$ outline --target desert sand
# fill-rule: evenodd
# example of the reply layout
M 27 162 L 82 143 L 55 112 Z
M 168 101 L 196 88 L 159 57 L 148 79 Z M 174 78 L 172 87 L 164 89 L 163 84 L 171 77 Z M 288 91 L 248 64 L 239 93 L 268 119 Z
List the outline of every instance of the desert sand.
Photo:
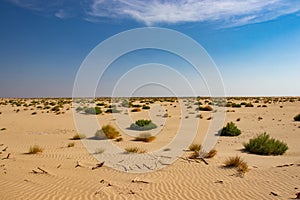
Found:
M 77 131 L 73 117 L 72 103 L 68 99 L 63 104 L 63 108 L 51 110 L 55 103 L 45 109 L 45 102 L 56 102 L 60 99 L 1 99 L 0 113 L 0 199 L 173 199 L 293 199 L 300 190 L 300 122 L 296 122 L 293 118 L 300 113 L 300 98 L 274 98 L 228 98 L 226 102 L 252 102 L 253 107 L 244 107 L 238 108 L 228 107 L 225 116 L 224 126 L 229 122 L 233 121 L 243 133 L 237 137 L 220 137 L 214 148 L 218 151 L 215 157 L 205 160 L 208 164 L 199 160 L 187 159 L 191 153 L 183 148 L 181 158 L 161 169 L 146 173 L 135 173 L 119 171 L 108 166 L 96 167 L 101 161 L 97 160 L 85 147 L 83 141 L 89 141 L 89 133 L 79 133 L 87 134 L 88 138 L 80 140 L 71 140 Z M 181 120 L 197 121 L 199 126 L 194 142 L 201 144 L 212 120 L 208 118 L 213 115 L 213 111 L 195 111 L 194 100 L 185 99 L 184 107 L 185 113 L 180 112 L 180 105 L 177 101 L 171 102 L 167 101 L 150 103 L 150 110 L 142 110 L 136 113 L 124 111 L 115 114 L 103 113 L 97 116 L 100 125 L 110 124 L 120 132 L 123 140 L 119 142 L 110 141 L 121 149 L 134 146 L 145 149 L 149 152 L 165 147 L 176 134 Z M 133 120 L 154 118 L 159 130 L 154 141 L 147 143 L 133 140 L 132 136 L 126 134 L 122 129 L 128 125 L 116 124 L 115 115 L 129 115 Z M 285 154 L 278 156 L 267 156 L 245 153 L 243 144 L 255 136 L 265 132 L 275 138 L 285 142 L 289 148 Z M 239 155 L 248 164 L 249 170 L 241 175 L 235 168 L 224 168 L 224 162 L 228 157 Z M 38 145 L 44 150 L 40 153 L 34 154 L 28 154 L 29 148 L 34 145 Z M 81 113 L 74 113 L 87 118 L 91 116 Z M 143 104 L 139 98 L 133 104 Z M 108 101 L 104 99 L 100 100 L 108 105 Z M 106 110 L 105 106 L 100 106 L 102 111 Z M 205 99 L 200 100 L 205 106 Z M 18 105 L 13 101 L 22 103 Z M 155 130 L 150 133 L 155 134 Z

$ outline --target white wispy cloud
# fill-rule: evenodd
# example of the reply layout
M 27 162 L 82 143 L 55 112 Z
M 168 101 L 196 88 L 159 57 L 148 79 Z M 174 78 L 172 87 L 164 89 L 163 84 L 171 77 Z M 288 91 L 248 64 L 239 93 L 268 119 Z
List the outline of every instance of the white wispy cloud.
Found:
M 223 26 L 236 26 L 267 21 L 289 14 L 300 12 L 300 1 L 290 0 L 220 0 L 179 0 L 175 1 L 157 0 L 150 0 L 146 1 L 138 0 L 92 0 L 92 3 L 88 12 L 89 15 L 94 17 L 121 18 L 131 18 L 144 23 L 149 26 L 164 23 L 171 24 L 189 22 L 217 22 L 224 23 Z
M 300 7 L 300 0 L 83 0 L 79 1 L 69 0 L 7 0 L 18 6 L 42 12 L 46 12 L 60 18 L 64 18 L 70 15 L 71 11 L 73 12 L 72 16 L 80 16 L 84 19 L 88 19 L 91 21 L 102 21 L 106 19 L 115 19 L 119 20 L 126 19 L 133 19 L 149 26 L 160 24 L 172 24 L 190 22 L 215 22 L 221 24 L 221 26 L 238 26 L 268 21 L 272 20 L 284 15 L 293 14 L 299 15 Z

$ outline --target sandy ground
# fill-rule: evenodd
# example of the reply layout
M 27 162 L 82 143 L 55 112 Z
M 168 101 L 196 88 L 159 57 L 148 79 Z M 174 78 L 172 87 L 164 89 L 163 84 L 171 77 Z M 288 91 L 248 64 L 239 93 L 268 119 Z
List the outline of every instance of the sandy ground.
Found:
M 174 199 L 291 199 L 296 197 L 295 193 L 300 192 L 300 122 L 294 122 L 293 117 L 300 113 L 300 101 L 288 102 L 264 103 L 262 99 L 258 104 L 252 100 L 254 107 L 228 108 L 231 112 L 227 112 L 224 125 L 228 122 L 233 121 L 243 133 L 238 137 L 220 137 L 215 147 L 218 152 L 214 158 L 207 159 L 208 165 L 203 162 L 197 162 L 184 159 L 179 159 L 162 169 L 147 173 L 134 173 L 118 171 L 109 167 L 105 164 L 102 168 L 91 169 L 101 162 L 91 155 L 80 140 L 70 140 L 77 131 L 73 118 L 71 105 L 66 104 L 59 115 L 33 106 L 26 108 L 22 106 L 0 105 L 0 129 L 6 128 L 0 131 L 0 199 Z M 117 126 L 118 120 L 111 114 L 103 114 L 97 115 L 97 120 L 101 125 L 110 124 L 116 127 L 122 134 L 123 142 L 110 141 L 121 149 L 132 146 L 143 148 L 150 152 L 164 148 L 175 136 L 183 120 L 197 121 L 199 126 L 194 142 L 201 143 L 212 121 L 207 119 L 214 114 L 213 112 L 200 111 L 203 117 L 198 119 L 193 102 L 186 101 L 182 108 L 185 112 L 180 112 L 180 104 L 175 102 L 158 102 L 150 105 L 151 109 L 135 113 L 122 111 L 119 115 L 127 115 L 134 120 L 152 117 L 157 124 L 160 132 L 151 131 L 157 138 L 151 143 L 132 141 L 133 137 L 124 133 L 125 124 Z M 273 137 L 287 143 L 289 147 L 288 151 L 282 156 L 265 156 L 250 154 L 243 151 L 243 143 L 265 131 Z M 249 171 L 242 176 L 238 174 L 236 169 L 224 168 L 224 161 L 230 156 L 240 155 L 248 163 Z M 36 154 L 27 154 L 29 147 L 36 144 L 43 148 L 43 152 Z M 190 153 L 182 150 L 182 158 L 186 158 Z M 168 113 L 169 117 L 163 118 L 164 113 Z M 74 147 L 67 146 L 74 141 Z M 257 107 L 257 105 L 267 105 L 267 107 Z M 89 115 L 79 114 L 89 119 Z M 238 103 L 244 101 L 236 100 L 231 100 Z M 45 170 L 46 174 L 37 168 Z M 32 115 L 33 111 L 38 114 Z M 2 102 L 7 100 L 2 98 Z M 188 108 L 191 104 L 193 108 Z

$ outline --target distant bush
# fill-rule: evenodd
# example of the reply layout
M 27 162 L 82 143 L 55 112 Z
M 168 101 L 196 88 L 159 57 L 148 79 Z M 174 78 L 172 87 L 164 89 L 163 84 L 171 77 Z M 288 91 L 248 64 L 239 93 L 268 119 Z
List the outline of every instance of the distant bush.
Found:
M 295 116 L 294 119 L 296 121 L 300 121 L 300 114 L 299 114 Z
M 120 136 L 120 134 L 113 126 L 109 125 L 105 125 L 101 127 L 103 128 L 102 129 L 97 131 L 95 135 L 96 137 L 100 139 L 104 139 L 104 136 L 109 139 L 114 139 Z
M 105 103 L 104 102 L 100 102 L 100 103 L 95 104 L 98 106 L 105 106 Z
M 139 108 L 135 108 L 130 111 L 132 112 L 140 112 L 142 110 Z
M 120 111 L 115 108 L 110 108 L 106 110 L 105 113 L 119 113 L 122 111 Z
M 232 103 L 231 107 L 238 108 L 242 107 L 241 106 L 241 104 Z
M 77 107 L 76 110 L 76 112 L 80 112 L 84 110 L 84 108 L 82 107 Z
M 150 109 L 150 106 L 144 105 L 143 105 L 142 109 Z
M 31 146 L 29 149 L 28 154 L 35 154 L 43 152 L 43 149 L 37 145 L 33 145 L 35 146 Z
M 135 130 L 141 130 L 139 131 L 145 130 L 149 130 L 157 128 L 157 124 L 156 126 L 154 123 L 153 124 L 151 120 L 137 120 L 136 122 L 131 124 L 130 127 L 130 129 Z
M 68 143 L 67 147 L 74 147 L 75 145 L 75 143 L 73 142 L 69 142 L 71 143 Z
M 87 114 L 91 114 L 96 115 L 103 113 L 102 112 L 100 107 L 91 107 L 89 108 L 85 108 L 84 112 Z
M 139 135 L 139 136 L 135 138 L 135 142 L 136 141 L 151 142 L 152 141 L 155 139 L 155 136 L 152 136 L 151 133 L 142 133 L 140 134 Z
M 255 106 L 251 103 L 247 103 L 246 102 L 245 107 L 253 107 Z
M 37 112 L 33 112 L 30 114 L 35 115 L 37 114 Z
M 86 138 L 87 137 L 83 134 L 79 134 L 77 133 L 71 138 L 74 140 L 78 140 Z
M 203 111 L 211 111 L 214 109 L 210 106 L 199 106 L 198 110 Z
M 223 128 L 221 131 L 221 136 L 237 136 L 241 134 L 241 132 L 233 122 L 229 122 L 231 123 L 226 123 L 228 124 L 224 127 Z
M 288 149 L 288 145 L 280 141 L 270 137 L 267 133 L 263 133 L 265 134 L 261 134 L 254 138 L 249 140 L 249 142 L 244 144 L 245 149 L 251 153 L 262 155 L 281 155 L 285 153 Z

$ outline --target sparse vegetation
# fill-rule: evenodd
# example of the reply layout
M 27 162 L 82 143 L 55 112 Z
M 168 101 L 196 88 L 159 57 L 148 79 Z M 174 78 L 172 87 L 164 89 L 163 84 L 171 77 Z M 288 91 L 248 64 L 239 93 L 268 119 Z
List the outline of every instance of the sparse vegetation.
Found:
M 108 139 L 114 139 L 120 136 L 120 134 L 113 126 L 109 125 L 104 125 L 103 127 L 102 125 L 102 130 L 101 130 L 105 135 Z
M 299 114 L 295 116 L 294 119 L 296 121 L 300 121 L 300 114 Z
M 142 110 L 139 108 L 135 108 L 130 111 L 132 112 L 140 112 Z
M 198 144 L 194 143 L 190 145 L 189 148 L 190 151 L 200 151 L 202 147 L 201 144 Z
M 86 138 L 87 137 L 83 134 L 79 134 L 77 133 L 71 138 L 74 140 L 78 140 Z
M 203 111 L 211 111 L 214 109 L 210 106 L 199 106 L 198 110 Z
M 241 132 L 233 122 L 229 122 L 231 123 L 226 123 L 228 124 L 224 127 L 223 128 L 221 131 L 221 136 L 237 136 L 241 134 Z
M 155 124 L 150 120 L 137 120 L 134 124 L 133 122 L 130 126 L 130 129 L 134 130 L 138 130 L 140 131 L 145 130 L 149 130 L 157 128 L 157 125 Z
M 229 158 L 225 160 L 224 165 L 225 163 L 225 167 L 231 168 L 234 167 L 238 169 L 238 171 L 243 172 L 241 173 L 246 173 L 248 170 L 248 166 L 246 162 L 239 156 L 235 156 L 233 157 L 229 157 Z
M 73 142 L 69 142 L 71 143 L 68 143 L 67 147 L 70 147 L 68 148 L 73 147 L 75 146 L 75 143 Z
M 281 155 L 285 153 L 288 149 L 288 148 L 287 144 L 283 142 L 270 137 L 267 133 L 266 133 L 258 135 L 254 138 L 250 139 L 249 142 L 244 144 L 245 149 L 251 153 L 262 155 Z
M 28 153 L 29 154 L 33 154 L 42 153 L 43 151 L 43 150 L 40 146 L 36 145 L 32 145 L 34 146 L 30 146 Z
M 125 148 L 125 151 L 129 153 L 144 153 L 148 152 L 144 149 L 137 147 L 129 147 Z
M 206 153 L 204 157 L 210 159 L 208 158 L 213 158 L 217 153 L 218 152 L 214 149 L 212 149 L 207 153 Z
M 31 115 L 36 115 L 38 113 L 36 112 L 32 112 Z
M 101 108 L 96 106 L 96 107 L 85 108 L 84 111 L 86 114 L 90 114 L 97 115 L 102 113 Z
M 151 133 L 142 133 L 140 134 L 139 135 L 139 136 L 135 138 L 135 141 L 151 142 L 157 137 L 151 135 Z
M 150 109 L 150 106 L 144 105 L 143 105 L 142 109 Z

